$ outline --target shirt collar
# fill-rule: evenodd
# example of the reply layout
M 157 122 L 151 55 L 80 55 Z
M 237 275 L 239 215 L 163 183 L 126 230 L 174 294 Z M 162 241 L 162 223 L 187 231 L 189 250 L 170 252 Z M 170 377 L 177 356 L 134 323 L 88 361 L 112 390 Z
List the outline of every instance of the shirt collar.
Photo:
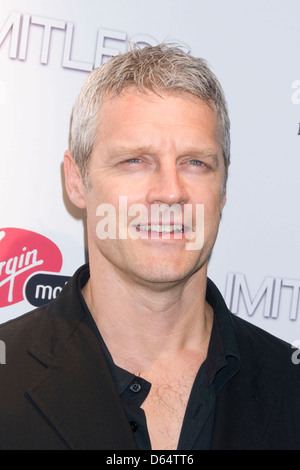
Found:
M 213 282 L 208 277 L 207 282 L 206 301 L 212 306 L 214 313 L 214 320 L 207 358 L 206 364 L 206 368 L 209 379 L 213 384 L 217 394 L 227 381 L 240 370 L 240 355 L 232 322 L 230 313 L 220 292 Z
M 230 315 L 231 315 L 221 294 L 213 282 L 208 277 L 207 282 L 206 300 L 212 306 L 214 313 L 214 319 L 207 357 L 205 363 L 206 371 L 209 381 L 215 387 L 216 394 L 231 377 L 236 374 L 240 367 L 240 356 Z M 89 270 L 88 267 L 80 273 L 78 280 L 78 287 L 82 304 L 85 310 L 91 325 L 95 333 L 98 337 L 101 347 L 109 366 L 117 387 L 119 394 L 125 389 L 129 382 L 133 380 L 134 375 L 123 369 L 115 365 L 111 355 L 90 312 L 82 294 L 81 290 L 89 278 Z

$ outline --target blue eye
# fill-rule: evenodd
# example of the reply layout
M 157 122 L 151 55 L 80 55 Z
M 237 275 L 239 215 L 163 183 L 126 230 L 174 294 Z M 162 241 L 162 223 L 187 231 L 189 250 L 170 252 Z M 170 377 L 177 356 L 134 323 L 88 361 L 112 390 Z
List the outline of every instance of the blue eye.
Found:
M 126 163 L 136 163 L 141 162 L 141 160 L 137 158 L 131 158 L 133 159 L 129 159 L 124 162 Z
M 203 162 L 202 162 L 198 160 L 190 160 L 188 163 L 193 165 L 200 166 L 204 165 Z

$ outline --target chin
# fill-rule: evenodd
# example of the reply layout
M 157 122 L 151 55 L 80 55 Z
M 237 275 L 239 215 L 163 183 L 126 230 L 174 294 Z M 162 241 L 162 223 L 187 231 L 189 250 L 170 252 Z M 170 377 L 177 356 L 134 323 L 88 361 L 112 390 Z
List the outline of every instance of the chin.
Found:
M 144 263 L 141 269 L 136 270 L 136 275 L 142 280 L 147 283 L 159 284 L 164 285 L 174 284 L 182 281 L 188 278 L 200 269 L 200 267 L 194 265 L 192 266 L 189 265 L 181 266 L 177 263 L 165 263 L 161 262 L 156 264 L 152 261 L 151 265 L 148 266 Z

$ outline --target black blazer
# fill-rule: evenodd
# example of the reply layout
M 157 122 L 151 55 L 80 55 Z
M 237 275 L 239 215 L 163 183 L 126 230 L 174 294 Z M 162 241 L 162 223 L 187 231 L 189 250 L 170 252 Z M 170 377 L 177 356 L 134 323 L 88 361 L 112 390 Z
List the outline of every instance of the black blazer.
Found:
M 0 365 L 0 449 L 53 450 L 72 449 L 137 450 L 133 434 L 96 336 L 92 330 L 79 298 L 77 283 L 79 270 L 70 280 L 58 297 L 47 305 L 0 326 L 0 339 L 6 343 L 6 364 Z M 271 450 L 284 449 L 300 449 L 300 366 L 294 365 L 291 359 L 294 350 L 287 344 L 256 327 L 227 312 L 235 331 L 241 358 L 241 370 L 223 388 L 217 398 L 212 444 L 212 449 L 234 449 L 238 450 L 265 449 Z

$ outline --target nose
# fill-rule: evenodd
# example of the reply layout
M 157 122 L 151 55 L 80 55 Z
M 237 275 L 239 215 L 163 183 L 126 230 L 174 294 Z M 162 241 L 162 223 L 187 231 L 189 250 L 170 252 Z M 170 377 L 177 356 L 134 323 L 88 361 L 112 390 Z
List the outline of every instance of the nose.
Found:
M 175 162 L 169 163 L 165 163 L 160 165 L 152 175 L 150 186 L 147 196 L 147 200 L 148 204 L 160 204 L 162 203 L 170 205 L 187 203 L 189 196 L 185 185 L 181 175 L 179 173 Z

